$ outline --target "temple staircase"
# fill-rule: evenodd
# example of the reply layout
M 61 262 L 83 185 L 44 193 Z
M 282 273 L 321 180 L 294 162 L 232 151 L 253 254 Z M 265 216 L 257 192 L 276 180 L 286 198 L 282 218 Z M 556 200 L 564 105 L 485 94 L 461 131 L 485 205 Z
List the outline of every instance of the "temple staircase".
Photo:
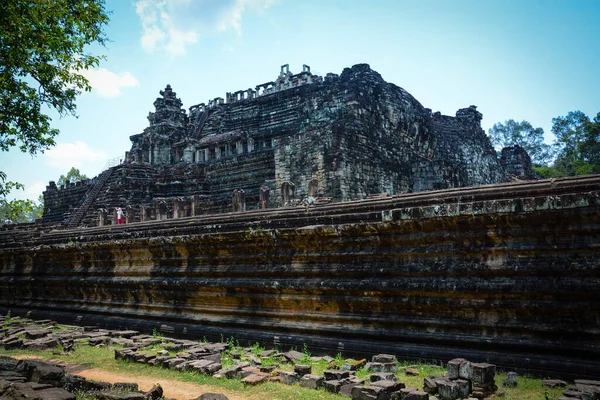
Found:
M 77 227 L 90 207 L 94 202 L 100 191 L 108 180 L 113 172 L 114 168 L 109 168 L 101 173 L 96 184 L 90 187 L 90 188 L 77 206 L 70 215 L 66 221 L 67 228 L 72 228 Z
M 198 137 L 200 134 L 206 121 L 208 118 L 209 113 L 209 109 L 208 108 L 203 112 L 199 112 L 198 116 L 192 126 L 192 131 L 190 136 L 193 137 Z

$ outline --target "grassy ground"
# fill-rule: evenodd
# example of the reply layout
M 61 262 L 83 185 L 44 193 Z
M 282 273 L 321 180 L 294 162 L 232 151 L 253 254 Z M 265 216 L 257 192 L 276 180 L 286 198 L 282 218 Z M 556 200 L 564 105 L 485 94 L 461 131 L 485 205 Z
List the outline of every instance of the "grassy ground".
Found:
M 191 372 L 181 372 L 125 361 L 114 359 L 114 347 L 99 347 L 79 346 L 73 353 L 65 353 L 55 350 L 36 352 L 17 350 L 6 351 L 0 349 L 0 354 L 10 356 L 27 354 L 83 366 L 111 371 L 117 373 L 121 371 L 130 375 L 134 375 L 161 378 L 214 386 L 233 391 L 248 397 L 254 397 L 258 395 L 265 399 L 292 400 L 330 400 L 339 399 L 343 397 L 320 390 L 312 390 L 303 388 L 297 385 L 288 386 L 278 383 L 267 382 L 256 386 L 248 386 L 236 379 L 217 379 L 212 377 Z M 501 389 L 491 398 L 500 398 L 508 400 L 552 400 L 560 397 L 562 390 L 558 389 L 552 390 L 543 388 L 539 379 L 518 377 L 518 388 L 503 388 L 501 384 L 504 377 L 503 372 L 496 375 L 497 386 Z M 442 376 L 446 372 L 444 367 L 425 364 L 411 365 L 421 372 L 419 376 L 407 376 L 403 368 L 409 364 L 400 364 L 400 369 L 396 375 L 399 381 L 405 383 L 407 387 L 416 387 L 422 390 L 424 377 L 430 375 L 437 375 Z M 313 373 L 320 374 L 332 366 L 324 361 L 310 362 L 308 358 L 304 361 L 313 366 Z M 293 370 L 292 364 L 278 364 L 281 370 Z M 340 364 L 345 361 L 339 355 L 333 363 Z M 359 377 L 368 375 L 366 371 L 360 370 L 356 373 Z M 156 346 L 153 351 L 161 350 L 160 346 Z M 227 355 L 224 358 L 226 366 L 228 362 Z M 262 349 L 257 347 L 256 352 Z

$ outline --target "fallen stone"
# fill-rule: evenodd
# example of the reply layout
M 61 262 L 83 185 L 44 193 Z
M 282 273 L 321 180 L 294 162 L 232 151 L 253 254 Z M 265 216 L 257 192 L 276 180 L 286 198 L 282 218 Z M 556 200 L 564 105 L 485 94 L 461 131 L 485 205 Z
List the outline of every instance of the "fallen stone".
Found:
M 50 338 L 44 337 L 39 339 L 24 342 L 22 347 L 29 350 L 44 350 L 57 347 L 60 344 L 56 338 Z
M 340 389 L 341 389 L 342 383 L 340 380 L 324 380 L 322 384 L 322 385 L 328 392 L 336 394 L 339 393 Z
M 139 388 L 137 383 L 133 383 L 117 382 L 112 385 L 113 389 L 127 391 L 139 391 Z
M 565 388 L 569 385 L 565 381 L 556 379 L 548 379 L 542 381 L 542 387 L 551 388 Z
M 327 380 L 341 380 L 349 377 L 350 376 L 350 372 L 348 371 L 336 370 L 328 370 L 324 371 L 324 379 Z
M 300 380 L 300 376 L 295 372 L 286 371 L 282 371 L 279 375 L 281 383 L 289 385 L 291 385 L 295 383 Z
M 230 400 L 226 396 L 222 394 L 206 393 L 205 393 L 193 400 Z
M 420 372 L 416 369 L 415 368 L 407 367 L 405 371 L 407 376 L 416 376 L 420 375 Z
M 146 400 L 144 393 L 138 392 L 131 392 L 127 393 L 123 392 L 108 390 L 110 391 L 103 391 L 94 393 L 95 398 L 99 400 Z
M 380 380 L 375 382 L 374 382 L 369 386 L 373 386 L 382 388 L 386 393 L 390 393 L 394 392 L 399 391 L 404 388 L 405 388 L 405 384 L 401 382 L 397 382 L 390 380 Z
M 242 379 L 242 382 L 246 384 L 252 385 L 256 385 L 261 383 L 268 379 L 270 375 L 265 373 L 259 373 L 261 372 L 257 373 L 253 373 L 249 375 Z
M 341 368 L 343 370 L 356 371 L 366 364 L 366 359 L 360 359 L 362 360 L 351 361 L 344 363 Z
M 51 333 L 51 331 L 44 329 L 39 329 L 34 328 L 26 330 L 25 331 L 24 333 L 27 339 L 37 339 L 42 338 L 46 336 Z
M 146 400 L 158 400 L 162 398 L 163 396 L 163 390 L 161 386 L 159 385 L 154 385 L 150 390 L 144 393 L 144 396 Z
M 283 356 L 288 360 L 293 363 L 295 363 L 299 360 L 303 359 L 306 356 L 302 353 L 294 350 L 291 350 L 283 354 Z
M 310 365 L 306 365 L 298 364 L 294 366 L 294 373 L 295 371 L 298 375 L 303 376 L 307 374 L 311 374 L 312 370 L 312 368 Z
M 82 392 L 99 391 L 106 390 L 110 389 L 111 385 L 110 383 L 105 382 L 89 381 L 82 377 L 75 375 L 69 374 L 65 374 L 65 376 L 61 379 L 60 384 L 61 387 L 70 392 Z
M 397 361 L 397 359 L 395 355 L 385 354 L 377 354 L 379 355 L 374 355 L 372 358 L 372 362 L 377 363 L 389 363 Z
M 16 367 L 16 371 L 24 374 L 28 381 L 43 383 L 57 383 L 64 377 L 65 373 L 64 368 L 51 364 L 35 360 L 20 360 Z
M 299 382 L 299 385 L 306 388 L 315 389 L 321 387 L 324 381 L 324 378 L 317 375 L 309 374 L 303 376 L 302 377 Z
M 575 379 L 574 382 L 576 385 L 580 385 L 599 386 L 600 388 L 600 381 L 596 380 L 591 380 Z
M 494 382 L 496 366 L 492 364 L 484 363 L 471 363 L 471 379 L 474 383 L 485 384 L 492 383 Z
M 354 386 L 351 392 L 352 400 L 384 400 L 388 398 L 388 395 L 382 388 L 373 386 Z
M 508 372 L 505 376 L 503 380 L 502 385 L 504 387 L 517 387 L 517 373 L 515 372 Z
M 370 382 L 374 382 L 382 380 L 386 380 L 395 381 L 396 379 L 394 374 L 393 373 L 385 372 L 377 372 L 370 375 Z

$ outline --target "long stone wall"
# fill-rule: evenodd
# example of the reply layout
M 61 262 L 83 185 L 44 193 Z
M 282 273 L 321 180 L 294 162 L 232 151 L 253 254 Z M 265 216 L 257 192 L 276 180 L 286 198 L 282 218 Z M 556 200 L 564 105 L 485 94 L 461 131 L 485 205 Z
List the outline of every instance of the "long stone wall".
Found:
M 585 177 L 454 189 L 311 207 L 285 207 L 272 210 L 222 214 L 116 226 L 56 231 L 42 233 L 23 230 L 0 231 L 0 310 L 85 324 L 150 330 L 154 328 L 179 335 L 214 338 L 230 336 L 282 346 L 307 344 L 314 352 L 321 350 L 346 354 L 388 352 L 400 357 L 450 359 L 458 356 L 541 372 L 578 370 L 579 376 L 600 376 L 600 176 Z

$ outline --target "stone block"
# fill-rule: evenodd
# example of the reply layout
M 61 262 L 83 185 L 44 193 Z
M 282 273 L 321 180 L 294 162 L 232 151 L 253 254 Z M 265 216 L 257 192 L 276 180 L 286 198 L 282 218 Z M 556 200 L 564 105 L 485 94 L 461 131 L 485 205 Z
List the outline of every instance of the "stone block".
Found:
M 493 383 L 495 378 L 495 374 L 496 366 L 492 364 L 484 363 L 471 363 L 472 370 L 472 374 L 471 379 L 474 383 L 482 384 L 486 384 Z
M 471 386 L 470 381 L 462 379 L 458 379 L 453 382 L 456 383 L 458 387 L 458 394 L 460 399 L 463 399 L 468 397 L 471 390 Z
M 386 393 L 390 393 L 394 392 L 399 391 L 404 388 L 405 388 L 405 384 L 401 382 L 397 382 L 390 380 L 381 380 L 374 382 L 369 386 L 381 387 Z
M 350 372 L 348 371 L 336 370 L 328 370 L 324 371 L 324 376 L 325 380 L 341 380 L 349 377 L 350 376 Z
M 345 397 L 351 397 L 351 392 L 354 387 L 362 385 L 362 382 L 351 382 L 347 383 L 343 383 L 339 389 L 338 395 Z
M 289 385 L 291 385 L 299 381 L 300 380 L 300 376 L 295 372 L 286 371 L 282 371 L 279 375 L 281 383 Z
M 504 387 L 517 387 L 518 383 L 517 378 L 517 373 L 515 372 L 508 372 L 505 376 L 503 380 L 502 385 Z
M 454 400 L 459 399 L 459 385 L 453 381 L 440 381 L 437 386 L 438 390 L 438 396 L 440 400 Z
M 414 391 L 410 391 L 404 395 L 405 396 L 400 399 L 403 400 L 429 400 L 429 395 L 425 392 L 417 390 L 412 390 Z
M 372 362 L 377 363 L 387 363 L 396 362 L 397 360 L 396 356 L 395 355 L 385 354 L 377 354 L 379 355 L 374 355 L 372 358 Z
M 252 373 L 244 378 L 242 380 L 243 383 L 251 385 L 256 385 L 265 381 L 269 378 L 269 374 L 258 372 L 260 373 Z
M 311 374 L 312 370 L 312 367 L 309 365 L 304 365 L 298 364 L 294 366 L 294 372 L 295 372 L 301 376 L 308 374 Z
M 374 382 L 382 380 L 386 380 L 395 381 L 396 379 L 394 374 L 393 373 L 385 372 L 378 372 L 371 374 L 369 378 L 371 382 Z
M 323 386 L 328 392 L 336 394 L 339 393 L 340 388 L 341 390 L 342 382 L 339 380 L 324 380 L 323 382 Z
M 299 385 L 306 388 L 315 389 L 321 387 L 324 381 L 324 378 L 317 375 L 309 374 L 307 374 L 302 377 L 299 382 Z
M 352 388 L 351 395 L 352 400 L 386 400 L 389 396 L 382 388 L 373 386 L 357 386 Z
M 545 380 L 542 380 L 542 387 L 551 388 L 566 388 L 568 385 L 566 381 L 555 379 L 549 379 Z

